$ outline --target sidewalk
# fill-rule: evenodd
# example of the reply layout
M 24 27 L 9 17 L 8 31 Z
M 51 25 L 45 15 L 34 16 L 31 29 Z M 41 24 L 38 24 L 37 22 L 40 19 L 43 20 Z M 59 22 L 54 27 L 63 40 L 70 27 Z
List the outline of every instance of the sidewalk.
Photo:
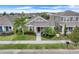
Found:
M 62 43 L 66 43 L 67 41 L 72 42 L 69 40 L 39 40 L 41 41 L 36 40 L 32 40 L 26 41 L 27 40 L 23 41 L 0 41 L 0 44 L 49 44 Z
M 2 49 L 4 50 L 0 50 L 0 54 L 4 54 L 2 53 L 9 54 L 79 54 L 79 49 L 73 49 L 75 50 L 70 49 L 72 50 L 64 49 Z

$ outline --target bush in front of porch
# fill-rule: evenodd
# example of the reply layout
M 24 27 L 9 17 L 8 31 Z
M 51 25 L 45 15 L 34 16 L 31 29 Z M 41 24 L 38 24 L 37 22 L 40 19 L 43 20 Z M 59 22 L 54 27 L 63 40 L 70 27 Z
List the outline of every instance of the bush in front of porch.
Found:
M 50 27 L 47 27 L 43 29 L 41 33 L 42 37 L 49 38 L 51 38 L 55 36 L 56 35 L 56 31 Z

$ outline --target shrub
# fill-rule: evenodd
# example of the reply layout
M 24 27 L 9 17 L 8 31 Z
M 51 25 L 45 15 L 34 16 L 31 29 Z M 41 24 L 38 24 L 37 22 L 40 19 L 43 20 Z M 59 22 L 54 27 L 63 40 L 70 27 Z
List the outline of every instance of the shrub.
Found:
M 78 43 L 79 41 L 79 28 L 76 26 L 72 32 L 72 33 L 68 35 L 68 38 L 72 40 L 71 41 L 75 42 L 73 43 Z
M 35 32 L 31 31 L 27 31 L 23 34 L 34 35 L 35 35 Z
M 15 33 L 11 32 L 4 32 L 0 33 L 1 36 L 13 35 Z
M 51 38 L 55 36 L 56 35 L 56 31 L 50 27 L 47 27 L 43 29 L 41 34 L 42 34 L 43 37 Z

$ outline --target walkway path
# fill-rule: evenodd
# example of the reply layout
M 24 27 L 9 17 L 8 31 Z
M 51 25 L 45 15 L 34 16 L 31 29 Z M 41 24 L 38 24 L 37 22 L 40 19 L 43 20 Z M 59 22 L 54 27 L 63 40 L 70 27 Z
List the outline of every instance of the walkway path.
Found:
M 62 43 L 66 43 L 66 41 L 72 42 L 68 40 L 49 40 L 45 41 L 47 40 L 43 41 L 31 40 L 29 41 L 0 41 L 0 44 L 49 44 Z
M 39 41 L 41 40 L 41 33 L 37 32 L 39 33 L 36 33 L 36 40 Z

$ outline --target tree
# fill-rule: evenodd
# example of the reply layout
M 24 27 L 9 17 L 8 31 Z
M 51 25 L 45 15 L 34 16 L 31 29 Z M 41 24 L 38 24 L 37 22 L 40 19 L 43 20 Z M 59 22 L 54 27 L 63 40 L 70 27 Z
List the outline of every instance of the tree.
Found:
M 76 26 L 72 32 L 72 33 L 68 35 L 69 39 L 72 39 L 70 40 L 77 44 L 79 41 L 79 28 Z
M 55 36 L 56 32 L 55 30 L 50 27 L 47 27 L 43 29 L 42 32 L 42 36 L 50 38 L 54 36 Z
M 26 28 L 25 23 L 26 25 L 26 17 L 25 16 L 21 16 L 21 17 L 15 19 L 13 23 L 13 29 L 15 34 L 16 34 L 18 30 L 18 33 L 24 34 L 24 29 Z
M 24 17 L 25 13 L 24 12 L 21 13 Z
M 40 16 L 46 19 L 49 19 L 49 15 L 46 14 L 48 13 L 41 13 Z
M 66 23 L 64 26 L 64 36 L 66 36 L 67 32 Z
M 14 15 L 15 14 L 11 12 L 10 15 Z
M 57 34 L 59 34 L 60 30 L 58 26 L 55 26 L 54 28 Z
M 8 13 L 4 12 L 3 15 L 6 15 Z

